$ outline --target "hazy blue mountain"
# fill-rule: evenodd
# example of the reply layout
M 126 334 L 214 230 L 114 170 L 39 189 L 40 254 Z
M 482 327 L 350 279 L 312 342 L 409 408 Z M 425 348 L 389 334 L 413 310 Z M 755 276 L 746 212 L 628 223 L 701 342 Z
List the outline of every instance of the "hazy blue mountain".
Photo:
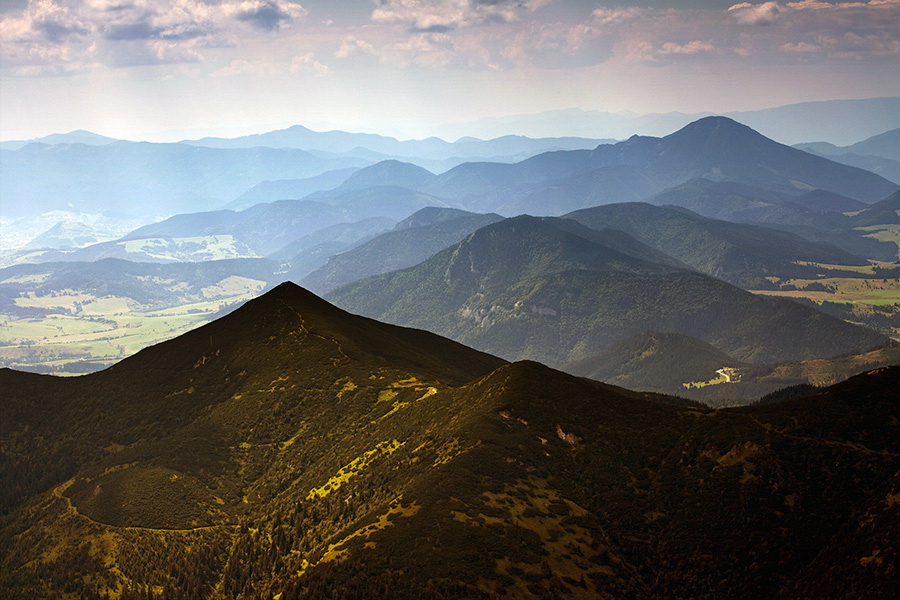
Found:
M 815 140 L 822 140 L 841 145 L 850 144 L 900 126 L 900 98 L 875 98 L 860 100 L 844 100 L 800 103 L 767 109 L 726 113 L 723 115 L 747 124 L 763 134 L 786 144 L 795 144 Z M 443 126 L 436 130 L 436 134 L 449 138 L 471 135 L 482 137 L 495 137 L 508 134 L 518 134 L 536 137 L 556 135 L 626 138 L 632 135 L 663 136 L 711 113 L 684 114 L 676 112 L 657 114 L 640 114 L 626 111 L 614 113 L 573 108 L 534 114 L 482 119 L 475 122 Z
M 513 158 L 519 155 L 519 160 L 538 153 L 556 150 L 585 149 L 613 140 L 576 137 L 548 137 L 537 139 L 511 135 L 485 140 L 469 137 L 450 142 L 434 137 L 421 140 L 400 140 L 387 136 L 339 131 L 316 132 L 298 124 L 286 129 L 228 139 L 220 138 L 207 138 L 196 140 L 184 140 L 184 144 L 221 148 L 248 148 L 262 146 L 277 148 L 293 148 L 311 151 L 319 151 L 340 155 L 352 155 L 368 159 L 393 157 L 402 159 L 435 161 L 453 159 L 495 159 L 499 157 Z
M 477 216 L 479 214 L 455 208 L 442 207 L 433 206 L 421 209 L 395 225 L 395 230 L 402 230 L 423 227 L 463 217 Z
M 477 214 L 459 210 L 430 207 L 422 209 L 398 224 L 394 231 L 386 232 L 355 248 L 332 256 L 324 266 L 300 278 L 292 271 L 292 279 L 301 281 L 304 286 L 317 293 L 324 293 L 348 283 L 372 276 L 416 265 L 447 247 L 457 243 L 468 235 L 486 225 L 499 221 L 503 218 L 495 214 Z
M 29 242 L 25 249 L 71 249 L 95 243 L 103 236 L 90 226 L 76 221 L 61 221 Z
M 728 118 L 710 117 L 694 122 L 663 138 L 634 137 L 614 145 L 601 145 L 591 151 L 578 150 L 545 153 L 514 164 L 488 163 L 465 163 L 437 176 L 417 169 L 406 187 L 456 201 L 469 210 L 486 212 L 503 209 L 506 215 L 521 211 L 549 214 L 598 202 L 632 199 L 642 194 L 646 197 L 693 179 L 704 178 L 719 182 L 731 182 L 762 189 L 764 197 L 799 195 L 819 188 L 869 203 L 882 199 L 897 189 L 897 185 L 877 175 L 780 144 Z M 391 172 L 400 171 L 397 163 L 384 167 Z
M 791 301 L 760 297 L 713 278 L 640 259 L 560 228 L 554 221 L 521 216 L 487 226 L 417 266 L 358 281 L 331 292 L 327 297 L 348 310 L 393 323 L 428 329 L 507 358 L 528 358 L 559 365 L 597 353 L 620 339 L 650 329 L 691 335 L 710 343 L 739 360 L 758 363 L 828 356 L 883 344 L 885 338 L 869 330 L 843 322 Z
M 119 141 L 115 138 L 104 136 L 83 130 L 76 130 L 71 132 L 62 134 L 52 134 L 39 138 L 28 140 L 5 141 L 0 143 L 0 149 L 7 150 L 17 150 L 31 143 L 40 143 L 52 145 L 61 144 L 69 144 L 104 145 Z
M 341 184 L 351 175 L 360 169 L 352 167 L 345 169 L 339 169 L 308 178 L 291 180 L 263 181 L 255 185 L 224 207 L 234 210 L 241 210 L 259 203 L 291 199 L 300 199 L 316 192 L 333 189 Z
M 815 272 L 814 268 L 796 264 L 800 261 L 853 265 L 867 264 L 865 260 L 830 245 L 809 241 L 794 234 L 757 225 L 741 224 L 706 218 L 683 209 L 653 206 L 645 203 L 627 203 L 584 209 L 565 216 L 594 229 L 610 228 L 624 231 L 638 240 L 700 271 L 748 289 L 766 289 L 772 286 L 765 278 L 770 276 L 801 277 Z
M 300 150 L 261 148 L 225 150 L 177 144 L 137 143 L 120 141 L 101 146 L 78 144 L 47 145 L 33 143 L 15 151 L 0 151 L 3 168 L 2 190 L 4 201 L 1 209 L 4 216 L 30 215 L 57 209 L 84 212 L 116 211 L 128 215 L 153 217 L 218 208 L 235 198 L 236 194 L 262 181 L 311 177 L 335 169 L 365 166 L 366 162 L 359 159 L 322 159 Z
M 734 181 L 780 192 L 797 194 L 814 189 L 829 190 L 870 204 L 896 191 L 897 185 L 881 177 L 860 169 L 841 164 L 774 142 L 746 126 L 724 117 L 708 117 L 694 122 L 669 136 L 658 138 L 635 136 L 620 144 L 600 146 L 591 154 L 591 164 L 597 166 L 628 164 L 650 173 L 668 188 L 693 178 L 704 178 L 716 181 Z
M 868 204 L 841 195 L 836 193 L 823 190 L 813 190 L 790 200 L 791 202 L 817 212 L 829 212 L 842 213 L 858 211 L 867 208 Z
M 534 190 L 510 194 L 512 199 L 497 207 L 498 213 L 511 216 L 521 214 L 546 215 L 555 216 L 583 208 L 623 202 L 630 202 L 642 200 L 660 188 L 658 182 L 641 170 L 625 165 L 612 165 L 573 175 L 566 178 L 538 186 Z
M 431 206 L 449 207 L 447 201 L 433 195 L 394 185 L 375 185 L 364 189 L 339 188 L 326 196 L 320 195 L 314 195 L 307 197 L 325 201 L 330 205 L 339 209 L 354 219 L 359 219 L 375 217 L 385 217 L 397 220 L 404 219 L 418 210 Z
M 267 256 L 274 260 L 289 260 L 302 253 L 326 243 L 332 243 L 343 244 L 350 247 L 361 241 L 375 236 L 391 229 L 397 224 L 394 220 L 383 217 L 373 217 L 354 222 L 339 223 L 315 231 L 293 241 Z
M 363 190 L 370 187 L 381 186 L 396 186 L 418 191 L 426 190 L 435 177 L 433 173 L 419 166 L 395 160 L 385 160 L 361 169 L 354 173 L 338 186 L 330 190 L 313 195 L 316 199 L 337 196 L 348 192 Z
M 821 155 L 830 156 L 838 156 L 846 154 L 853 154 L 863 156 L 871 156 L 900 161 L 900 128 L 889 130 L 853 144 L 844 146 L 839 146 L 825 142 L 807 142 L 794 145 L 800 149 L 809 150 Z
M 878 174 L 900 185 L 900 129 L 894 129 L 848 146 L 838 146 L 825 142 L 797 143 L 796 148 L 823 156 L 840 163 L 862 168 Z

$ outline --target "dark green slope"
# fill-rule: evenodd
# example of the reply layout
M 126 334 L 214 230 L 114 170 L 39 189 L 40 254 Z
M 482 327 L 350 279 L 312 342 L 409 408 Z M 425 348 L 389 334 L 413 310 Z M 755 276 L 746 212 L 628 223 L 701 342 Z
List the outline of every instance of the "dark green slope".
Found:
M 843 322 L 793 302 L 756 296 L 708 276 L 675 269 L 672 265 L 644 261 L 558 227 L 572 221 L 521 217 L 510 219 L 479 230 L 458 245 L 445 250 L 417 266 L 352 283 L 329 294 L 328 299 L 349 310 L 394 323 L 425 328 L 510 359 L 533 359 L 557 366 L 601 351 L 616 341 L 648 329 L 685 334 L 707 341 L 740 361 L 756 363 L 826 357 L 880 345 L 885 338 L 866 329 Z
M 812 398 L 740 410 L 711 411 L 566 375 L 532 362 L 508 364 L 427 333 L 387 326 L 344 313 L 293 285 L 283 285 L 218 322 L 141 353 L 106 371 L 73 380 L 0 371 L 5 400 L 0 427 L 4 494 L 10 510 L 0 522 L 0 591 L 8 598 L 102 597 L 108 592 L 123 598 L 295 599 L 348 598 L 633 598 L 755 599 L 769 597 L 811 582 L 823 551 L 846 529 L 844 553 L 855 561 L 878 552 L 881 563 L 832 571 L 833 589 L 857 590 L 865 600 L 896 583 L 895 535 L 850 534 L 874 506 L 880 507 L 879 523 L 892 527 L 896 506 L 880 506 L 899 492 L 892 477 L 900 465 L 896 391 L 898 368 L 861 376 Z
M 741 363 L 709 343 L 686 335 L 653 331 L 645 331 L 615 343 L 605 351 L 567 365 L 563 368 L 566 372 L 629 388 L 664 393 L 685 393 L 683 384 L 689 382 L 704 382 L 713 378 L 717 370 L 723 367 L 740 367 Z
M 413 221 L 399 224 L 396 230 L 387 232 L 351 250 L 332 256 L 325 265 L 304 277 L 301 281 L 302 285 L 317 293 L 325 293 L 353 281 L 412 266 L 421 262 L 443 249 L 457 243 L 465 237 L 480 228 L 500 220 L 500 216 L 493 214 L 482 215 L 460 211 L 465 215 L 420 226 L 408 226 L 419 221 L 414 219 L 420 211 L 410 217 Z
M 820 242 L 812 242 L 797 235 L 763 226 L 733 223 L 703 217 L 691 212 L 670 207 L 658 207 L 641 203 L 625 203 L 576 211 L 565 216 L 589 227 L 618 229 L 700 271 L 748 289 L 766 289 L 772 287 L 765 277 L 797 277 L 810 276 L 815 272 L 813 268 L 795 263 L 799 261 L 852 265 L 868 264 L 864 260 L 836 247 Z

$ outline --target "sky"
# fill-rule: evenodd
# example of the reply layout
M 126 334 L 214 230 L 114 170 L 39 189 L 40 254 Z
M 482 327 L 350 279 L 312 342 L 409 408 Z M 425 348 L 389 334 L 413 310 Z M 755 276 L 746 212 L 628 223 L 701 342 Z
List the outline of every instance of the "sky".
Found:
M 405 138 L 426 136 L 438 125 L 565 108 L 619 112 L 723 112 L 766 108 L 799 102 L 900 95 L 900 0 L 753 2 L 709 0 L 624 0 L 610 2 L 559 0 L 0 0 L 0 140 L 25 139 L 79 128 L 118 138 L 168 141 L 204 135 L 234 136 L 300 124 L 313 128 L 377 132 Z

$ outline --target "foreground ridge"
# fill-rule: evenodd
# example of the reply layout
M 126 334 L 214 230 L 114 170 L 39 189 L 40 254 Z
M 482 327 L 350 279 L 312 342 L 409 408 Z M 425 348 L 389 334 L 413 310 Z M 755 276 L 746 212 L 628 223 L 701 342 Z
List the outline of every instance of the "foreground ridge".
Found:
M 66 379 L 2 370 L 0 528 L 0 593 L 10 598 L 89 598 L 623 598 L 882 598 L 898 583 L 897 537 L 900 532 L 900 417 L 897 400 L 900 366 L 865 373 L 804 398 L 717 412 L 677 398 L 638 393 L 568 375 L 531 361 L 509 363 L 429 333 L 388 325 L 344 312 L 294 284 L 284 284 L 221 319 L 89 376 Z

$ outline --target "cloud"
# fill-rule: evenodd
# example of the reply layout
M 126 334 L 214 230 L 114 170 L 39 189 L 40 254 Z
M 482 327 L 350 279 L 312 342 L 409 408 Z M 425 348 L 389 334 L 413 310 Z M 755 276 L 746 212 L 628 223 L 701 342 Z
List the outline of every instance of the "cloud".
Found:
M 107 64 L 114 66 L 184 62 L 194 62 L 203 59 L 197 48 L 230 45 L 234 39 L 280 31 L 306 16 L 307 10 L 292 0 L 31 0 L 21 13 L 6 13 L 0 16 L 0 58 L 4 67 L 59 67 L 62 62 L 81 63 L 89 53 L 107 57 Z
M 308 53 L 301 56 L 292 57 L 289 69 L 291 73 L 297 73 L 308 72 L 312 73 L 318 77 L 322 77 L 327 76 L 330 72 L 330 68 L 315 59 L 312 53 Z
M 372 20 L 380 23 L 401 24 L 415 32 L 444 33 L 456 29 L 493 22 L 508 23 L 518 21 L 524 14 L 532 12 L 549 3 L 549 0 L 374 0 L 376 6 L 371 15 Z
M 671 42 L 664 43 L 659 49 L 659 53 L 663 55 L 688 55 L 711 52 L 715 50 L 714 45 L 698 40 L 694 40 L 683 44 L 679 44 Z
M 359 55 L 377 55 L 376 49 L 370 42 L 351 36 L 345 36 L 342 40 L 339 48 L 334 54 L 336 58 L 346 58 Z
M 776 2 L 766 2 L 762 4 L 756 5 L 745 2 L 731 6 L 727 9 L 739 23 L 750 25 L 759 25 L 764 26 L 773 24 L 785 10 L 783 6 Z
M 280 29 L 284 25 L 305 16 L 307 11 L 300 5 L 280 0 L 246 0 L 239 2 L 226 2 L 223 6 L 225 12 L 233 14 L 237 20 L 247 22 L 261 29 L 272 31 Z

